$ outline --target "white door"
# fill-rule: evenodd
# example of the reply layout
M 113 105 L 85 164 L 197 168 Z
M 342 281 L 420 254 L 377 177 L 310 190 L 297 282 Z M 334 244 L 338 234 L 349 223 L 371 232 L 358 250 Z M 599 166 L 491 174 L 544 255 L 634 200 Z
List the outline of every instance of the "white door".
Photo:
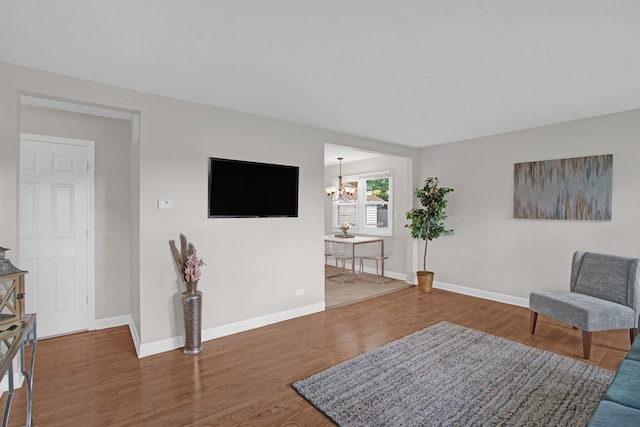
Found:
M 93 154 L 92 142 L 49 137 L 23 135 L 21 139 L 20 154 L 19 219 L 19 268 L 30 271 L 25 278 L 25 311 L 38 313 L 38 337 L 47 337 L 89 329 L 89 272 L 90 252 L 89 241 L 90 207 L 92 184 L 88 170 Z

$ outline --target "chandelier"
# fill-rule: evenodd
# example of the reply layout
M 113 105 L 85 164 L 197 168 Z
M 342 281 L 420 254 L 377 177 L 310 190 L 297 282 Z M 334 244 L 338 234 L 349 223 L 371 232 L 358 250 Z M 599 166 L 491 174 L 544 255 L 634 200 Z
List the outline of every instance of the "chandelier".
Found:
M 339 162 L 340 165 L 338 181 L 338 187 L 333 187 L 333 186 L 325 188 L 326 193 L 328 198 L 335 202 L 338 201 L 348 200 L 352 198 L 356 190 L 356 188 L 350 186 L 344 187 L 342 180 L 341 163 L 344 157 L 338 157 Z

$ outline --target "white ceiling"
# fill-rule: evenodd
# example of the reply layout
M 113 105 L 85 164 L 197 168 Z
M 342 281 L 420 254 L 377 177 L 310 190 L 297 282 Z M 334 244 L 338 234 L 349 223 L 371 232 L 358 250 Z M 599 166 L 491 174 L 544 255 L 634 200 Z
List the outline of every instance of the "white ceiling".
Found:
M 421 147 L 627 110 L 640 107 L 640 0 L 329 0 L 317 1 L 285 0 L 191 0 L 173 1 L 141 0 L 58 0 L 54 1 L 0 0 L 0 60 L 127 88 L 207 104 L 414 147 Z
M 379 155 L 381 154 L 373 152 L 360 150 L 352 148 L 325 143 L 324 148 L 324 165 L 327 166 L 337 165 L 341 162 L 337 159 L 341 157 L 343 158 L 342 163 L 344 164 L 368 159 L 381 156 Z

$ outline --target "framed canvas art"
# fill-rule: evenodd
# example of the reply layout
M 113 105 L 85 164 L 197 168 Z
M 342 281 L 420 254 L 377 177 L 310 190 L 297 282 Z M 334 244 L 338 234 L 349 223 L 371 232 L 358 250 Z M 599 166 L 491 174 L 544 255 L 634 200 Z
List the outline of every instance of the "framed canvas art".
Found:
M 514 164 L 514 197 L 513 212 L 514 218 L 535 219 L 584 220 L 606 221 L 611 220 L 613 154 L 520 163 Z

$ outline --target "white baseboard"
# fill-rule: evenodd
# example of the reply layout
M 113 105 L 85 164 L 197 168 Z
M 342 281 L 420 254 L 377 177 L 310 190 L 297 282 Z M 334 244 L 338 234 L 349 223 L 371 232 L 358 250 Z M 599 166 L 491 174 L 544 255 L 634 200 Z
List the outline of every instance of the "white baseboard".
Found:
M 325 303 L 322 302 L 281 312 L 203 330 L 201 335 L 203 342 L 268 325 L 325 310 Z M 128 325 L 138 358 L 142 358 L 148 356 L 176 349 L 184 346 L 184 336 L 173 337 L 151 343 L 141 344 L 139 336 L 131 315 L 126 315 L 105 319 L 95 320 L 96 329 L 100 329 Z M 434 280 L 434 288 L 508 304 L 528 308 L 528 299 L 446 283 Z M 391 272 L 385 272 L 386 276 L 412 283 L 407 280 L 407 275 Z M 0 390 L 6 390 L 6 377 L 0 384 Z M 22 376 L 17 374 L 15 385 L 22 381 Z M 365 272 L 375 274 L 375 268 L 372 272 L 365 268 Z
M 385 270 L 384 275 L 386 277 L 391 278 L 402 281 L 406 281 L 410 283 L 407 278 L 407 274 L 403 274 L 387 270 Z M 364 272 L 375 275 L 380 273 L 380 271 L 376 272 L 375 266 L 364 266 Z M 351 270 L 351 263 L 346 261 L 345 266 L 346 270 Z M 357 267 L 355 272 L 359 271 L 359 267 Z M 330 264 L 328 265 L 335 266 Z
M 140 357 L 140 342 L 139 335 L 132 316 L 130 315 L 123 315 L 110 318 L 102 319 L 95 319 L 94 325 L 96 330 L 105 329 L 115 327 L 128 325 L 132 338 L 137 355 Z
M 141 347 L 139 335 L 134 323 L 132 320 L 129 324 L 130 334 L 131 334 L 134 345 L 134 347 L 136 351 L 137 357 L 140 358 L 140 345 Z
M 184 344 L 184 337 L 180 336 L 178 337 L 173 337 L 158 341 L 150 343 L 144 344 L 140 344 L 137 351 L 138 355 L 138 358 L 142 358 L 148 356 L 176 349 L 182 347 Z
M 516 297 L 504 294 L 460 286 L 437 281 L 434 281 L 433 286 L 434 288 L 451 291 L 457 293 L 481 298 L 489 300 L 527 308 L 529 307 L 529 302 L 527 298 Z
M 98 330 L 127 325 L 133 324 L 133 319 L 131 315 L 124 315 L 115 317 L 103 319 L 96 319 L 94 324 L 96 330 Z
M 18 357 L 11 362 L 15 364 L 14 365 L 13 382 L 14 380 L 14 390 L 19 388 L 23 385 L 24 381 L 24 377 L 21 372 L 18 372 L 20 368 L 19 363 L 15 361 L 19 359 Z M 9 390 L 9 382 L 8 377 L 9 376 L 5 375 L 0 382 L 0 396 Z
M 402 281 L 406 281 L 407 279 L 407 275 L 385 270 L 384 275 L 386 277 L 391 278 Z M 365 265 L 364 269 L 365 273 L 368 273 L 374 275 L 381 273 L 378 271 L 377 273 L 375 267 L 366 267 Z
M 243 321 L 203 330 L 201 336 L 203 342 L 229 335 L 257 328 L 271 324 L 326 310 L 325 309 L 325 302 L 315 304 L 281 312 L 267 315 Z M 176 349 L 184 346 L 184 336 L 178 336 L 151 343 L 139 345 L 138 357 L 140 358 Z

